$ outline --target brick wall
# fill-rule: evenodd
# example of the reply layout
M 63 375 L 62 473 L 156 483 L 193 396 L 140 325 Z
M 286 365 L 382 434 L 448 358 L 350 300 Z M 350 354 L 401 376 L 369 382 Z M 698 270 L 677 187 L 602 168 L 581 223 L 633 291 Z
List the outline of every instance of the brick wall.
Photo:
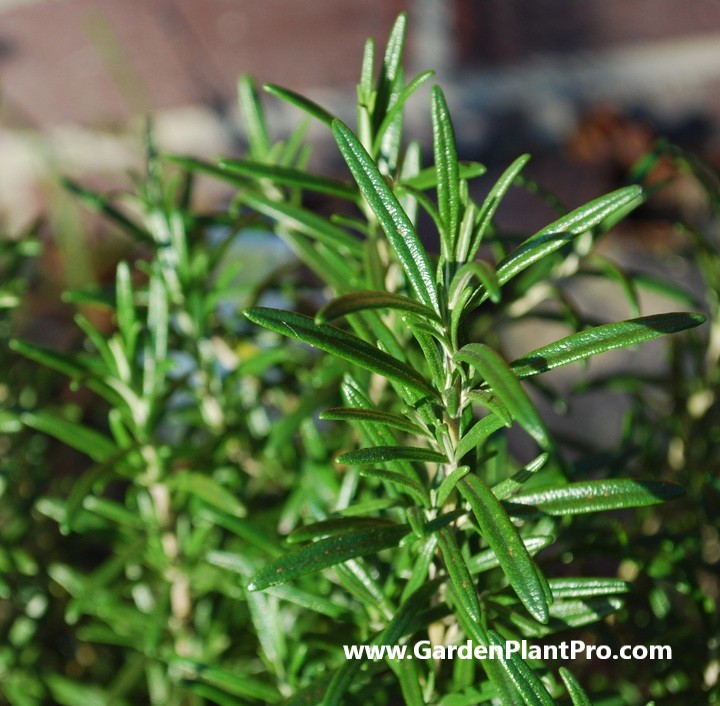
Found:
M 461 62 L 464 67 L 496 66 L 505 63 L 526 60 L 536 55 L 564 55 L 587 49 L 594 50 L 654 41 L 675 39 L 720 31 L 720 2 L 713 0 L 455 0 L 455 24 Z

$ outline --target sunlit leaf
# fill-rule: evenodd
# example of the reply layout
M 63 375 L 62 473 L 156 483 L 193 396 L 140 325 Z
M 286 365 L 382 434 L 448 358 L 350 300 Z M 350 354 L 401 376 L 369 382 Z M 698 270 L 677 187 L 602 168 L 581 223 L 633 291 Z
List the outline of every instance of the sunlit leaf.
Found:
M 392 309 L 407 312 L 423 319 L 434 321 L 441 323 L 441 319 L 433 310 L 414 300 L 400 295 L 381 291 L 367 290 L 353 292 L 334 299 L 320 309 L 316 315 L 315 320 L 319 323 L 330 321 L 361 311 L 375 309 Z
M 518 596 L 533 617 L 544 624 L 549 618 L 549 605 L 538 569 L 504 508 L 484 482 L 475 475 L 467 475 L 458 482 L 457 486 L 459 491 L 468 502 L 477 520 L 481 533 L 496 554 L 501 567 Z
M 433 143 L 437 181 L 438 206 L 440 217 L 445 227 L 443 232 L 444 256 L 447 261 L 452 260 L 459 222 L 460 209 L 459 170 L 455 137 L 449 110 L 443 93 L 439 86 L 434 86 L 432 90 L 432 112 Z
M 455 359 L 472 365 L 486 382 L 495 395 L 501 400 L 513 417 L 541 446 L 546 448 L 551 445 L 551 440 L 545 427 L 528 396 L 518 381 L 514 373 L 500 355 L 484 344 L 468 344 L 455 354 Z
M 282 100 L 299 108 L 312 117 L 329 126 L 334 119 L 334 116 L 316 103 L 297 93 L 289 89 L 271 83 L 267 83 L 262 87 L 266 92 Z
M 514 496 L 512 502 L 504 503 L 512 514 L 532 512 L 550 515 L 570 515 L 652 505 L 678 498 L 686 493 L 681 485 L 670 482 L 647 480 L 616 479 L 578 482 Z
M 427 432 L 418 425 L 411 421 L 406 417 L 377 410 L 362 408 L 341 407 L 324 410 L 320 415 L 320 419 L 326 420 L 343 421 L 359 421 L 372 424 L 380 424 L 389 427 L 405 431 L 411 434 L 427 436 Z
M 364 369 L 377 373 L 428 395 L 436 396 L 437 392 L 411 368 L 354 336 L 327 324 L 316 324 L 312 318 L 297 313 L 259 307 L 255 307 L 245 310 L 244 315 L 255 323 L 287 336 L 299 340 L 351 362 Z
M 341 152 L 358 184 L 363 195 L 377 217 L 407 276 L 409 283 L 418 299 L 427 306 L 439 313 L 439 303 L 436 285 L 428 257 L 412 223 L 405 212 L 372 159 L 349 128 L 338 120 L 333 125 L 333 133 Z
M 447 458 L 442 454 L 426 448 L 406 446 L 384 446 L 361 449 L 341 454 L 335 461 L 347 465 L 364 465 L 380 463 L 397 460 L 403 460 L 438 463 L 447 463 Z
M 523 243 L 497 265 L 498 281 L 503 285 L 516 275 L 546 255 L 556 250 L 576 237 L 598 226 L 616 212 L 630 205 L 639 205 L 643 192 L 638 186 L 628 186 L 594 200 L 564 216 L 541 230 Z
M 582 687 L 579 682 L 567 668 L 561 667 L 559 672 L 562 679 L 572 700 L 573 706 L 593 706 L 587 694 Z
M 312 573 L 359 556 L 376 553 L 384 549 L 395 547 L 410 530 L 407 525 L 366 529 L 334 537 L 322 539 L 293 551 L 272 562 L 259 571 L 248 585 L 249 591 L 258 591 L 271 586 L 287 582 L 305 574 Z
M 703 324 L 706 319 L 702 314 L 681 312 L 653 315 L 625 321 L 601 325 L 577 333 L 535 350 L 513 361 L 510 365 L 516 375 L 521 378 L 532 376 L 563 365 L 611 350 L 644 342 L 666 334 L 674 333 Z

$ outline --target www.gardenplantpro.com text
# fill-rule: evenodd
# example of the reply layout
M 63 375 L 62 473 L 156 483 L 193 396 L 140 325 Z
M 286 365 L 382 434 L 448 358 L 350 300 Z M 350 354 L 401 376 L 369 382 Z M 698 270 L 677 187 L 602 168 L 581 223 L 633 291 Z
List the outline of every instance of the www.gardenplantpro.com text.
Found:
M 479 660 L 490 659 L 509 660 L 516 654 L 523 659 L 564 660 L 573 660 L 579 658 L 609 660 L 672 660 L 672 648 L 667 645 L 624 645 L 616 651 L 608 645 L 599 645 L 587 644 L 581 640 L 564 641 L 554 645 L 532 645 L 526 640 L 509 640 L 503 645 L 474 645 L 471 639 L 462 644 L 446 645 L 432 645 L 430 641 L 424 640 L 411 645 L 343 645 L 345 656 L 348 660 L 361 659 L 379 660 L 384 658 L 399 659 L 430 659 L 445 660 L 458 659 L 465 660 L 474 659 Z

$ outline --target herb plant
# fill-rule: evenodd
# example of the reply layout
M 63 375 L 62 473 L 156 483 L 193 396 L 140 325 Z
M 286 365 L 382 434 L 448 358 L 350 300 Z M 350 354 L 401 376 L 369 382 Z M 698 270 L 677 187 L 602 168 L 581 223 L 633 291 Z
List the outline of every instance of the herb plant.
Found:
M 704 315 L 685 311 L 641 316 L 638 289 L 657 288 L 687 304 L 682 292 L 653 278 L 627 273 L 593 250 L 598 240 L 648 197 L 640 164 L 631 184 L 569 211 L 522 172 L 529 158 L 521 155 L 490 185 L 483 164 L 459 160 L 450 113 L 441 87 L 431 87 L 432 159 L 424 162 L 420 144 L 403 139 L 407 100 L 433 76 L 428 70 L 406 82 L 402 66 L 407 17 L 399 16 L 382 57 L 368 40 L 361 71 L 355 131 L 315 103 L 283 87 L 268 84 L 266 92 L 304 111 L 306 117 L 286 140 L 273 143 L 254 80 L 242 76 L 238 92 L 249 145 L 248 158 L 207 161 L 159 153 L 148 139 L 148 171 L 129 198 L 110 198 L 68 182 L 70 191 L 133 238 L 132 258 L 120 264 L 110 289 L 69 292 L 85 349 L 68 353 L 16 339 L 11 353 L 70 377 L 100 400 L 103 422 L 83 417 L 83 408 L 13 393 L 0 422 L 1 439 L 42 445 L 48 434 L 90 460 L 70 477 L 48 483 L 31 497 L 35 515 L 24 518 L 7 493 L 11 531 L 1 530 L 8 545 L 49 519 L 83 552 L 66 552 L 42 569 L 54 595 L 35 603 L 61 605 L 74 658 L 47 660 L 45 674 L 27 667 L 43 650 L 37 627 L 21 617 L 1 655 L 2 695 L 13 706 L 43 704 L 339 704 L 542 705 L 559 703 L 596 704 L 644 703 L 671 683 L 662 664 L 652 693 L 549 663 L 517 655 L 502 660 L 347 660 L 343 645 L 462 644 L 501 646 L 509 639 L 547 640 L 602 632 L 605 616 L 626 626 L 639 599 L 618 567 L 635 561 L 663 592 L 662 578 L 689 570 L 680 558 L 634 540 L 662 503 L 681 497 L 684 488 L 659 470 L 674 438 L 694 439 L 684 480 L 700 496 L 692 463 L 713 464 L 713 446 L 700 440 L 717 432 L 717 299 L 709 303 L 713 321 L 709 354 L 701 335 L 673 336 L 673 403 L 689 415 L 657 416 L 645 403 L 639 378 L 630 382 L 635 404 L 618 449 L 582 447 L 548 421 L 540 403 L 567 404 L 544 375 L 555 369 L 703 324 Z M 626 293 L 635 318 L 607 323 L 597 310 L 585 316 L 567 294 L 567 285 L 584 276 L 604 276 Z M 531 190 L 559 212 L 555 221 L 528 237 L 504 232 L 495 216 L 510 188 Z M 309 172 L 304 134 L 311 119 L 328 126 L 353 182 Z M 568 334 L 516 357 L 507 354 L 507 332 L 531 319 L 564 324 Z M 48 586 L 22 575 L 15 549 L 1 553 L 0 600 L 9 601 L 15 583 L 30 586 L 12 604 L 19 613 Z M 227 211 L 199 214 L 192 204 L 195 175 L 221 179 L 237 190 Z M 312 274 L 282 267 L 265 276 L 253 273 L 254 246 L 280 238 Z M 712 239 L 699 238 L 707 292 L 716 288 L 718 255 Z M 613 389 L 627 380 L 617 376 L 577 384 Z M 112 331 L 90 321 L 93 309 L 111 313 Z M 715 495 L 708 498 L 699 522 L 709 532 Z M 9 488 L 25 467 L 2 468 Z M 325 216 L 308 206 L 322 198 Z M 683 531 L 683 519 L 669 528 L 676 537 Z M 593 562 L 600 551 L 613 561 Z M 11 283 L 1 295 L 17 296 Z
M 334 569 L 308 585 L 327 598 L 342 588 L 354 597 L 354 616 L 340 638 L 344 643 L 394 644 L 428 635 L 433 643 L 445 644 L 468 638 L 481 645 L 502 643 L 507 637 L 548 635 L 597 620 L 619 609 L 627 584 L 612 577 L 547 577 L 533 555 L 568 529 L 567 516 L 657 504 L 683 494 L 678 484 L 649 478 L 575 478 L 574 467 L 548 430 L 524 384 L 551 369 L 702 324 L 702 314 L 669 313 L 586 327 L 508 362 L 497 327 L 545 299 L 564 278 L 572 275 L 596 239 L 644 200 L 642 188 L 629 186 L 575 209 L 512 248 L 492 222 L 504 193 L 516 180 L 528 157 L 516 159 L 480 203 L 470 196 L 469 181 L 483 173 L 481 165 L 459 162 L 450 115 L 441 88 L 432 88 L 433 166 L 423 168 L 418 144 L 402 147 L 402 115 L 405 101 L 429 75 L 423 73 L 405 85 L 401 66 L 406 18 L 401 15 L 392 32 L 377 79 L 373 79 L 374 45 L 368 42 L 358 92 L 358 134 L 320 107 L 276 85 L 267 90 L 328 124 L 357 187 L 286 167 L 268 140 L 259 103 L 246 82 L 244 102 L 255 163 L 226 160 L 218 167 L 195 163 L 193 167 L 247 184 L 253 180 L 261 195 L 240 192 L 237 200 L 276 221 L 280 234 L 328 285 L 335 297 L 312 316 L 258 306 L 245 310 L 248 320 L 346 361 L 348 367 L 341 388 L 344 406 L 323 411 L 321 419 L 350 422 L 356 429 L 361 448 L 341 453 L 336 460 L 345 477 L 336 503 L 288 536 L 302 546 L 271 561 L 253 576 L 248 591 L 264 591 L 330 567 Z M 331 670 L 295 696 L 297 702 L 346 703 L 371 683 L 383 685 L 374 703 L 392 702 L 396 689 L 406 703 L 483 702 L 550 704 L 564 691 L 549 666 L 515 658 L 477 665 L 387 660 L 383 665 L 344 660 L 338 645 L 325 658 Z M 362 216 L 344 214 L 328 221 L 301 209 L 297 192 L 301 190 L 328 192 L 355 205 Z M 536 445 L 535 459 L 523 464 L 508 444 L 506 430 L 516 424 Z M 418 231 L 418 209 L 428 213 L 438 235 L 439 255 L 430 255 Z M 574 703 L 587 703 L 587 696 L 572 675 L 561 674 Z M 477 257 L 488 249 L 493 259 Z

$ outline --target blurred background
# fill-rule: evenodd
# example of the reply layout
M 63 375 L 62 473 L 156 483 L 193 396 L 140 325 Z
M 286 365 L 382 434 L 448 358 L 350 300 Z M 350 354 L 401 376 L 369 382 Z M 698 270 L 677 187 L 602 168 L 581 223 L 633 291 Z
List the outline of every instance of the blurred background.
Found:
M 533 174 L 573 204 L 600 192 L 661 133 L 717 164 L 720 151 L 720 4 L 715 0 L 467 0 L 309 0 L 299 3 L 271 0 L 0 0 L 0 212 L 14 227 L 53 207 L 57 172 L 111 187 L 127 183 L 126 172 L 141 165 L 143 119 L 152 114 L 161 148 L 209 157 L 241 151 L 243 136 L 238 131 L 234 85 L 239 73 L 250 72 L 261 82 L 275 82 L 310 95 L 345 117 L 354 94 L 365 37 L 383 41 L 398 11 L 410 10 L 411 72 L 434 68 L 447 91 L 464 157 L 502 164 L 525 149 L 534 153 Z M 280 134 L 299 118 L 295 110 L 270 99 L 267 109 Z M 426 90 L 419 98 L 415 129 L 421 139 L 429 134 Z M 318 129 L 318 162 L 335 159 L 325 131 Z

